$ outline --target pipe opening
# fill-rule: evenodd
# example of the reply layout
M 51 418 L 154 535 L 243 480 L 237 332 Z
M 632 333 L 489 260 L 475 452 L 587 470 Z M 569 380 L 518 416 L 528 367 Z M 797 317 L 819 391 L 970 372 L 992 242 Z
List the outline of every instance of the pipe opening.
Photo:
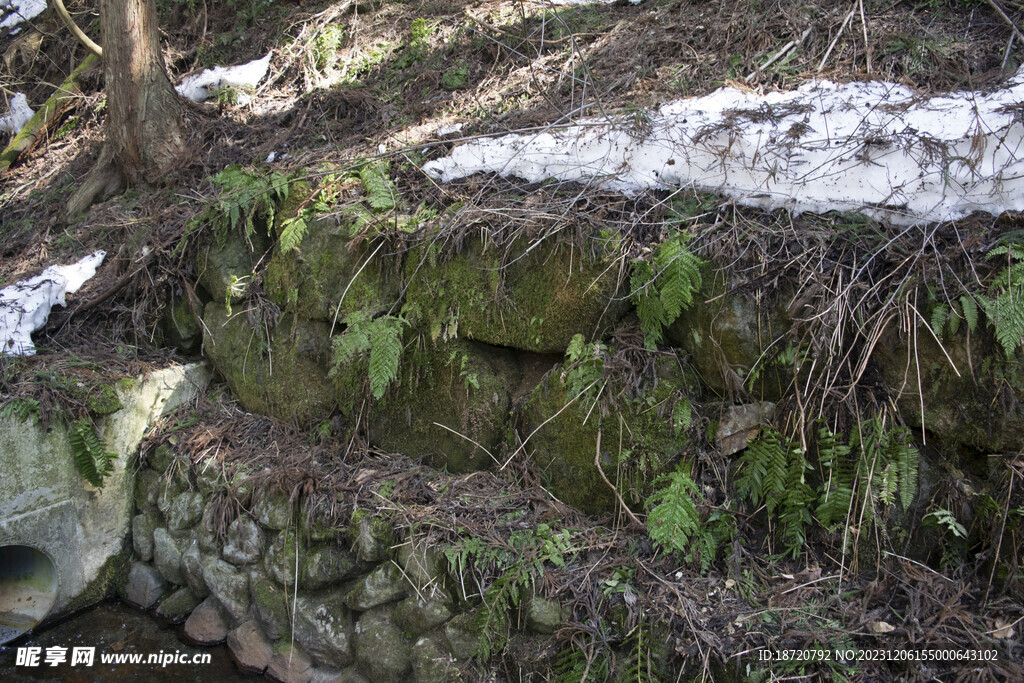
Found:
M 21 545 L 0 546 L 0 644 L 13 640 L 38 625 L 47 616 L 57 597 L 58 577 L 54 563 L 46 554 L 32 547 Z

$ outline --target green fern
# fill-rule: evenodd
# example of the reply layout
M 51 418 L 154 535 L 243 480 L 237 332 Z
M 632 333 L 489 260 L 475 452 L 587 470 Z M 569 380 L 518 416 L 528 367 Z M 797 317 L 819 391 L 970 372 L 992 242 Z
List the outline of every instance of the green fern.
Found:
M 558 683 L 582 683 L 592 681 L 606 681 L 610 673 L 609 661 L 607 655 L 599 648 L 594 648 L 594 657 L 588 657 L 587 653 L 581 648 L 572 645 L 559 653 L 553 667 L 553 672 Z
M 304 209 L 297 216 L 283 221 L 279 241 L 281 253 L 286 253 L 290 251 L 298 249 L 308 230 L 308 221 L 312 216 L 312 209 Z
M 374 319 L 366 311 L 356 311 L 345 318 L 346 329 L 344 333 L 334 339 L 334 362 L 329 376 L 335 376 L 341 367 L 350 363 L 358 357 L 368 354 L 368 371 L 372 396 L 376 399 L 382 398 L 388 387 L 397 377 L 403 348 L 401 336 L 402 328 L 408 324 L 404 317 L 387 315 Z
M 0 416 L 8 418 L 13 418 L 20 422 L 26 422 L 30 421 L 34 424 L 38 423 L 39 419 L 41 405 L 38 400 L 30 398 L 14 398 L 6 403 L 0 410 Z
M 803 450 L 788 440 L 774 428 L 766 427 L 762 435 L 750 443 L 740 459 L 740 473 L 736 484 L 741 497 L 751 500 L 756 507 L 763 502 L 769 516 L 777 513 L 785 546 L 795 558 L 802 549 L 807 526 L 811 521 L 811 510 L 815 501 L 813 489 L 806 483 L 806 472 L 811 469 Z
M 635 306 L 645 337 L 646 347 L 653 349 L 662 341 L 665 328 L 671 325 L 682 312 L 692 306 L 695 294 L 702 285 L 701 269 L 705 263 L 687 247 L 691 235 L 680 233 L 659 245 L 652 261 L 638 260 L 633 262 L 631 278 L 631 298 Z
M 700 560 L 703 572 L 709 568 L 717 549 L 717 539 L 711 532 L 711 527 L 703 524 L 696 504 L 705 502 L 697 485 L 691 478 L 687 467 L 682 466 L 675 471 L 659 478 L 655 484 L 665 484 L 648 498 L 645 505 L 649 510 L 647 518 L 648 534 L 657 546 L 669 552 L 688 553 L 688 561 Z
M 1015 243 L 1000 245 L 990 251 L 986 258 L 990 258 L 1006 255 L 1008 264 L 996 277 L 988 296 L 980 295 L 977 298 L 995 332 L 996 339 L 1002 347 L 1008 358 L 1012 358 L 1015 352 L 1024 340 L 1024 246 Z
M 261 220 L 267 225 L 273 225 L 278 203 L 288 198 L 290 191 L 290 177 L 275 171 L 266 171 L 232 164 L 210 179 L 218 186 L 218 193 L 211 203 L 198 219 L 200 223 L 207 223 L 211 225 L 218 243 L 223 246 L 229 230 L 241 229 L 246 238 L 256 231 L 256 221 Z
M 113 464 L 117 457 L 115 453 L 106 450 L 96 433 L 92 423 L 87 417 L 72 422 L 69 426 L 69 441 L 76 468 L 79 472 L 89 483 L 98 488 L 103 487 L 103 481 L 113 470 Z
M 652 653 L 656 652 L 658 648 L 652 636 L 649 624 L 642 619 L 626 636 L 627 649 L 626 658 L 622 665 L 622 673 L 616 680 L 632 683 L 656 683 L 661 680 L 659 676 L 657 664 L 653 661 Z
M 397 190 L 389 175 L 390 170 L 388 164 L 384 162 L 374 162 L 364 165 L 359 172 L 359 176 L 367 193 L 367 203 L 377 213 L 393 209 L 396 205 Z
M 818 505 L 815 514 L 820 524 L 827 529 L 833 530 L 838 527 L 845 524 L 853 497 L 853 490 L 856 467 L 851 465 L 850 447 L 842 443 L 838 438 L 827 426 L 821 425 L 818 432 L 818 461 L 823 473 Z

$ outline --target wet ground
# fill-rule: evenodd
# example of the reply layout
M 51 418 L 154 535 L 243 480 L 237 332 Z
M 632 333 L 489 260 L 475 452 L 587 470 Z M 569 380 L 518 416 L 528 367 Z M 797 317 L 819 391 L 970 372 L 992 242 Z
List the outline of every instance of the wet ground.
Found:
M 123 604 L 106 603 L 63 622 L 0 647 L 0 680 L 9 682 L 61 680 L 71 683 L 84 683 L 132 680 L 138 681 L 217 682 L 258 680 L 262 677 L 245 674 L 237 669 L 226 647 L 197 647 L 187 642 L 179 627 L 163 626 L 151 617 Z M 36 666 L 18 665 L 18 648 L 24 648 L 23 655 L 31 648 L 39 648 Z M 76 648 L 94 649 L 92 665 L 82 663 L 71 665 Z M 150 655 L 155 655 L 165 665 L 145 663 Z M 60 659 L 64 660 L 52 665 L 47 663 L 47 657 Z M 193 661 L 196 655 L 206 659 L 210 660 L 204 664 Z M 143 663 L 128 663 L 137 654 Z

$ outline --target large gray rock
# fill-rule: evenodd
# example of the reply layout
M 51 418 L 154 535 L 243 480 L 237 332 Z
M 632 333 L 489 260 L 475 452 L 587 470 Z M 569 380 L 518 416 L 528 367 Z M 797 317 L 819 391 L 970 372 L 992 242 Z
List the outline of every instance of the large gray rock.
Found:
M 436 585 L 444 573 L 444 555 L 424 538 L 412 538 L 397 547 L 398 562 L 411 582 L 420 590 L 426 589 Z
M 156 502 L 157 507 L 162 514 L 166 516 L 169 512 L 173 502 L 188 484 L 187 479 L 184 480 L 173 471 L 168 471 L 161 476 L 157 481 Z
M 195 643 L 205 645 L 212 645 L 224 642 L 228 631 L 228 626 L 226 620 L 216 599 L 209 597 L 195 609 L 186 621 L 184 629 L 186 636 Z
M 406 679 L 411 668 L 411 644 L 393 623 L 389 615 L 390 610 L 386 608 L 377 608 L 364 613 L 359 619 L 355 628 L 355 656 L 360 667 L 374 683 L 397 683 Z
M 165 580 L 159 571 L 152 567 L 141 562 L 135 562 L 131 569 L 124 593 L 126 600 L 132 604 L 144 610 L 150 608 L 164 592 L 166 588 Z
M 241 516 L 233 521 L 228 529 L 227 540 L 223 550 L 224 559 L 237 566 L 242 566 L 254 563 L 259 559 L 263 551 L 264 543 L 263 533 L 258 524 L 247 516 Z
M 136 476 L 134 491 L 134 498 L 135 506 L 139 511 L 144 511 L 155 507 L 158 493 L 158 482 L 161 475 L 152 469 L 146 468 L 139 472 Z
M 236 663 L 241 671 L 248 673 L 262 674 L 268 666 L 273 656 L 272 646 L 259 626 L 255 621 L 250 620 L 243 623 L 228 633 L 226 638 L 228 646 Z
M 300 577 L 301 584 L 305 589 L 313 590 L 330 584 L 334 584 L 358 574 L 359 568 L 355 559 L 352 554 L 334 545 L 324 545 L 310 549 L 307 555 L 303 573 Z
M 204 501 L 201 493 L 190 491 L 179 494 L 174 498 L 167 512 L 167 528 L 172 534 L 180 535 L 198 523 L 202 517 Z
M 331 593 L 299 596 L 296 601 L 294 631 L 295 640 L 301 644 L 305 650 L 318 661 L 333 667 L 344 668 L 353 662 L 352 642 L 353 636 L 353 623 L 351 614 L 345 605 L 340 591 Z
M 275 641 L 284 637 L 290 632 L 290 614 L 285 596 L 285 589 L 275 583 L 262 573 L 254 569 L 249 571 L 250 583 L 250 593 L 255 615 L 259 624 L 270 640 Z
M 203 567 L 214 558 L 200 550 L 200 545 L 197 539 L 193 538 L 188 543 L 181 557 L 181 570 L 185 583 L 196 596 L 201 599 L 209 596 L 209 590 L 203 577 Z
M 153 559 L 154 544 L 153 539 L 153 533 L 157 527 L 158 521 L 155 513 L 150 512 L 137 515 L 132 519 L 132 535 L 133 547 L 138 558 L 143 561 L 148 562 Z
M 528 599 L 524 608 L 524 612 L 527 626 L 534 631 L 541 634 L 551 634 L 561 627 L 564 620 L 561 606 L 558 601 L 537 596 L 533 596 Z
M 158 528 L 153 532 L 154 552 L 154 564 L 166 580 L 175 585 L 184 585 L 185 581 L 181 569 L 181 553 L 176 541 L 166 529 Z
M 475 612 L 468 612 L 456 616 L 445 623 L 443 629 L 448 645 L 448 651 L 459 660 L 465 660 L 472 657 L 479 643 L 480 635 L 475 623 Z
M 219 555 L 221 551 L 221 544 L 215 529 L 216 510 L 213 504 L 207 504 L 203 512 L 198 529 L 195 533 L 199 542 L 200 549 L 208 553 L 214 553 Z
M 177 623 L 186 619 L 196 607 L 200 601 L 188 587 L 182 587 L 171 594 L 162 600 L 157 610 L 157 615 L 173 623 Z
M 239 572 L 235 567 L 219 559 L 215 559 L 205 566 L 203 572 L 203 578 L 212 595 L 217 599 L 233 623 L 238 624 L 247 616 L 250 607 L 249 578 L 247 574 Z
M 354 513 L 350 526 L 349 533 L 352 540 L 352 546 L 358 560 L 365 562 L 378 562 L 386 556 L 388 545 L 386 536 L 390 536 L 389 530 L 384 528 L 384 523 L 378 518 L 362 510 L 358 510 Z
M 406 597 L 409 591 L 408 581 L 404 578 L 399 568 L 390 561 L 379 566 L 354 585 L 345 597 L 345 604 L 351 609 L 358 611 L 364 611 Z
M 280 492 L 272 494 L 257 494 L 253 510 L 256 517 L 263 526 L 273 530 L 284 530 L 292 520 L 293 509 L 288 497 Z
M 425 633 L 444 623 L 452 617 L 451 600 L 443 595 L 432 599 L 423 599 L 415 595 L 408 598 L 398 603 L 394 610 L 393 619 L 396 625 L 404 631 L 417 636 Z
M 208 457 L 197 463 L 195 471 L 196 483 L 199 490 L 204 496 L 208 496 L 216 490 L 225 484 L 221 465 L 216 458 Z
M 461 680 L 461 675 L 454 658 L 446 650 L 443 644 L 444 636 L 440 634 L 432 634 L 418 639 L 413 646 L 411 652 L 411 663 L 415 677 L 416 683 L 444 683 Z
M 307 683 L 312 680 L 312 663 L 308 655 L 297 646 L 285 644 L 280 651 L 273 656 L 265 674 L 270 680 L 282 683 Z

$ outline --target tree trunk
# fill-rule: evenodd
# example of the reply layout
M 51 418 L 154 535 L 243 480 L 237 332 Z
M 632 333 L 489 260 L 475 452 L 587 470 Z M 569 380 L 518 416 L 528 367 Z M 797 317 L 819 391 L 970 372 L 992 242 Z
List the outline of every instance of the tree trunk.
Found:
M 110 147 L 114 162 L 129 184 L 158 182 L 176 167 L 185 148 L 185 139 L 179 99 L 166 74 L 160 44 L 154 0 L 100 0 L 101 37 L 104 48 L 105 78 L 107 101 L 106 144 Z
M 104 146 L 96 166 L 67 203 L 66 215 L 72 219 L 93 203 L 120 190 L 125 184 L 157 184 L 173 174 L 186 150 L 186 139 L 182 116 L 182 105 L 166 74 L 161 49 L 154 0 L 99 0 L 107 108 Z

